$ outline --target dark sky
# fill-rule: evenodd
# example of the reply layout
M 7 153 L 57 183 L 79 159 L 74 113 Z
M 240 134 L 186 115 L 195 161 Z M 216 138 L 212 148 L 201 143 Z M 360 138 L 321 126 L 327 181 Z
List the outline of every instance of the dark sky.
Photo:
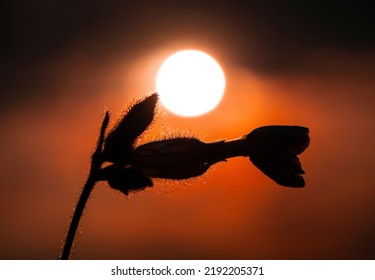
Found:
M 47 85 L 52 82 L 43 72 L 43 65 L 51 61 L 56 60 L 71 52 L 81 52 L 98 61 L 108 60 L 120 53 L 125 58 L 129 58 L 178 40 L 186 40 L 208 45 L 224 55 L 228 60 L 268 74 L 275 74 L 287 71 L 307 71 L 309 67 L 303 64 L 301 57 L 314 50 L 329 48 L 336 48 L 359 52 L 372 48 L 375 42 L 374 19 L 374 4 L 368 1 L 204 1 L 44 1 L 2 1 L 1 14 L 1 83 L 2 91 L 1 100 L 2 108 L 20 97 L 42 94 L 38 87 Z
M 261 173 L 245 158 L 233 159 L 212 168 L 205 177 L 183 182 L 155 181 L 155 187 L 127 198 L 116 192 L 103 183 L 96 187 L 85 211 L 73 258 L 80 259 L 375 259 L 374 178 L 375 154 L 374 112 L 375 94 L 375 5 L 369 1 L 102 1 L 15 0 L 1 1 L 0 14 L 0 180 L 0 259 L 54 259 L 58 256 L 69 219 L 89 166 L 89 161 L 105 105 L 111 111 L 112 123 L 124 104 L 153 90 L 156 70 L 171 51 L 188 48 L 201 49 L 214 56 L 223 68 L 228 83 L 223 100 L 214 111 L 196 118 L 181 118 L 164 111 L 150 134 L 140 140 L 147 141 L 186 133 L 201 136 L 206 141 L 239 137 L 260 126 L 273 124 L 300 125 L 310 127 L 311 145 L 300 157 L 305 171 L 306 187 L 298 190 L 280 187 Z

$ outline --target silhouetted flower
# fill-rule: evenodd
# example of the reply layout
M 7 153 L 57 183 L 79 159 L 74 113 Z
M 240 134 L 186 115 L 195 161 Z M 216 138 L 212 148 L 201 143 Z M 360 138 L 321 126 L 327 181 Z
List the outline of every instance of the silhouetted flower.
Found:
M 291 187 L 303 187 L 305 183 L 301 174 L 305 174 L 297 156 L 309 146 L 309 130 L 303 127 L 295 126 L 268 126 L 257 128 L 245 137 L 236 140 L 205 143 L 195 138 L 182 137 L 151 142 L 134 148 L 135 141 L 147 128 L 152 122 L 158 95 L 155 93 L 134 105 L 118 122 L 114 129 L 105 138 L 105 133 L 109 120 L 109 113 L 105 114 L 98 139 L 96 150 L 92 153 L 90 171 L 74 212 L 61 256 L 61 260 L 69 258 L 75 234 L 86 203 L 96 182 L 105 180 L 113 188 L 119 190 L 126 195 L 133 192 L 142 190 L 153 185 L 151 178 L 180 179 L 185 179 L 202 175 L 214 164 L 232 157 L 241 156 L 246 156 L 264 173 L 280 185 Z M 105 162 L 111 162 L 107 167 L 101 167 Z
M 297 126 L 266 126 L 255 129 L 246 138 L 248 143 L 250 160 L 264 173 L 280 185 L 291 187 L 303 187 L 305 184 L 303 177 L 300 175 L 305 173 L 302 169 L 301 164 L 297 156 L 303 152 L 308 146 L 310 141 L 308 128 Z
M 105 139 L 102 155 L 104 161 L 108 161 L 114 163 L 101 170 L 100 180 L 106 180 L 112 188 L 118 189 L 127 195 L 131 191 L 140 190 L 152 185 L 151 178 L 178 179 L 186 179 L 202 175 L 214 164 L 232 157 L 243 156 L 249 157 L 255 166 L 280 185 L 291 187 L 302 187 L 306 184 L 301 176 L 304 172 L 297 156 L 305 150 L 309 144 L 309 131 L 306 127 L 294 126 L 282 126 L 278 125 L 266 126 L 255 129 L 246 136 L 236 140 L 205 143 L 195 138 L 182 137 L 150 142 L 134 148 L 134 142 L 147 128 L 152 121 L 158 96 L 157 94 L 153 94 L 131 107 Z

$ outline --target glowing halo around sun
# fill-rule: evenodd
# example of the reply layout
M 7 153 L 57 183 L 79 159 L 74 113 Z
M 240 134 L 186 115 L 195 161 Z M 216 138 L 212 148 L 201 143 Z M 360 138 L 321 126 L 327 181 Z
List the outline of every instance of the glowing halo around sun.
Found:
M 180 116 L 191 117 L 204 114 L 212 110 L 218 105 L 222 98 L 224 93 L 226 81 L 223 71 L 218 63 L 210 56 L 203 52 L 195 50 L 184 50 L 175 53 L 166 59 L 159 69 L 156 79 L 156 90 L 159 94 L 161 103 L 171 112 Z

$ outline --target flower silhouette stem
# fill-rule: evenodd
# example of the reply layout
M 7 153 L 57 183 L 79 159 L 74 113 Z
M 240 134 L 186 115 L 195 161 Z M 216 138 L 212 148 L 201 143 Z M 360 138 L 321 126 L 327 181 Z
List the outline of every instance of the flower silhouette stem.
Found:
M 73 215 L 69 229 L 67 235 L 61 256 L 61 260 L 65 260 L 69 259 L 74 239 L 79 223 L 81 217 L 87 201 L 94 186 L 98 179 L 100 169 L 103 162 L 102 155 L 102 150 L 105 134 L 106 129 L 109 121 L 109 115 L 106 111 L 102 124 L 98 140 L 96 149 L 92 155 L 91 165 L 89 174 L 84 186 Z
M 81 217 L 85 206 L 87 201 L 94 186 L 96 181 L 95 180 L 92 176 L 89 176 L 84 186 L 75 210 L 69 229 L 65 242 L 65 243 L 61 257 L 62 260 L 66 260 L 69 258 L 71 251 L 74 239 L 78 226 Z

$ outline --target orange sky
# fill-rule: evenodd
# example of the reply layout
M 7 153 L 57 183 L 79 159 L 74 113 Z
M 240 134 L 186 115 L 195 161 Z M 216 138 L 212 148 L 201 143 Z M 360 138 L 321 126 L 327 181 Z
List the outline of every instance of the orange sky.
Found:
M 180 118 L 167 113 L 160 116 L 151 133 L 141 141 L 146 141 L 172 131 L 179 133 L 188 131 L 206 141 L 235 138 L 248 133 L 256 127 L 273 124 L 302 125 L 310 128 L 311 146 L 300 156 L 305 174 L 306 187 L 302 189 L 291 189 L 278 186 L 258 170 L 245 158 L 237 158 L 213 167 L 204 177 L 181 182 L 155 181 L 155 187 L 127 197 L 111 189 L 104 183 L 97 184 L 86 209 L 76 241 L 74 259 L 335 259 L 373 259 L 375 255 L 374 186 L 373 167 L 375 163 L 373 122 L 375 118 L 374 103 L 373 54 L 354 54 L 332 50 L 307 56 L 307 63 L 319 71 L 282 75 L 277 77 L 263 76 L 234 64 L 215 53 L 227 76 L 227 88 L 224 98 L 216 110 L 198 118 Z M 1 248 L 0 259 L 57 259 L 75 203 L 89 168 L 89 162 L 105 105 L 112 113 L 112 120 L 128 101 L 153 89 L 153 79 L 158 64 L 170 49 L 163 49 L 158 51 L 146 52 L 130 61 L 120 62 L 122 57 L 116 57 L 110 62 L 102 63 L 100 73 L 90 60 L 77 54 L 44 65 L 44 71 L 56 81 L 42 90 L 56 93 L 48 99 L 20 102 L 9 110 L 1 119 L 0 200 Z

